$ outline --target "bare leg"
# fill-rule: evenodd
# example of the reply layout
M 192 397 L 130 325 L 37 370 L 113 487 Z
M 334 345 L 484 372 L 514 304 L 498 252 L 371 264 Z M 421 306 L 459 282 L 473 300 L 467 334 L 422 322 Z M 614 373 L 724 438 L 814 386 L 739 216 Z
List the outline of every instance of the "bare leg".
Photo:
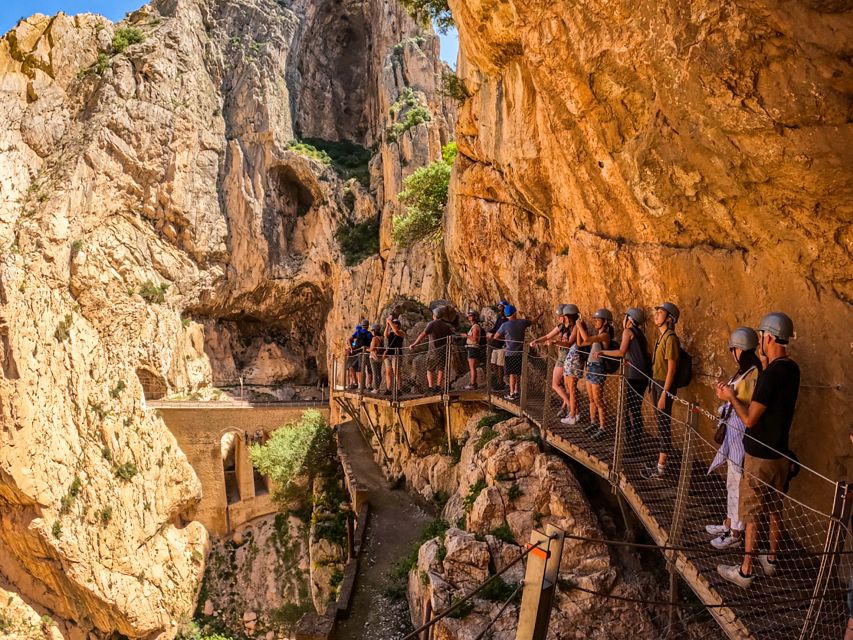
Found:
M 565 407 L 569 405 L 569 398 L 561 383 L 563 376 L 563 366 L 557 366 L 553 368 L 552 376 L 552 380 L 551 384 L 552 388 L 559 396 L 562 400 L 562 406 Z
M 569 397 L 569 414 L 572 416 L 578 416 L 577 390 L 577 378 L 570 376 L 565 376 L 564 379 Z
M 427 383 L 429 388 L 431 388 L 434 386 L 433 381 L 434 379 L 432 370 L 428 370 L 426 376 L 427 374 Z
M 768 560 L 776 560 L 780 534 L 780 515 L 772 512 L 769 517 L 769 543 L 770 549 L 768 555 Z
M 755 549 L 757 530 L 756 525 L 752 522 L 748 522 L 745 527 L 744 543 L 745 547 L 745 554 L 741 568 L 741 572 L 745 575 L 750 575 L 752 571 L 752 554 Z
M 600 428 L 604 428 L 606 419 L 605 410 L 605 406 L 603 396 L 603 385 L 592 385 L 593 391 L 596 397 L 596 404 L 598 412 L 599 424 Z
M 443 372 L 442 370 L 438 370 L 437 375 L 437 386 L 442 387 L 443 379 Z
M 477 360 L 469 358 L 468 361 L 470 376 L 470 385 L 477 385 Z

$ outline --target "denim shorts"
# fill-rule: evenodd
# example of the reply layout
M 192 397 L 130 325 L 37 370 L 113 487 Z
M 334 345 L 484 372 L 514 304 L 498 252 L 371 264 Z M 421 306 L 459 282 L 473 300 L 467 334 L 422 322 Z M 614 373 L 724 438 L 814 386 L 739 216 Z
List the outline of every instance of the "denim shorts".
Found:
M 589 360 L 587 364 L 587 368 L 586 379 L 589 384 L 600 385 L 604 383 L 605 377 L 605 371 L 603 363 Z

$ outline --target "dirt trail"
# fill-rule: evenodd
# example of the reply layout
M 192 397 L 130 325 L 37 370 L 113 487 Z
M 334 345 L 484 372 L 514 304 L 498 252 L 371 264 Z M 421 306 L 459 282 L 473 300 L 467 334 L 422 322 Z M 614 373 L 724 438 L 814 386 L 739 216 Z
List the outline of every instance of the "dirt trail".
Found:
M 372 451 L 353 422 L 339 426 L 339 436 L 342 447 L 348 452 L 355 477 L 369 489 L 371 508 L 365 543 L 360 562 L 357 582 L 349 617 L 338 623 L 334 637 L 338 640 L 388 640 L 401 637 L 412 629 L 406 600 L 392 600 L 382 594 L 388 583 L 386 575 L 394 564 L 405 554 L 424 528 L 434 517 L 405 490 L 392 488 L 384 478 L 379 467 L 374 461 Z

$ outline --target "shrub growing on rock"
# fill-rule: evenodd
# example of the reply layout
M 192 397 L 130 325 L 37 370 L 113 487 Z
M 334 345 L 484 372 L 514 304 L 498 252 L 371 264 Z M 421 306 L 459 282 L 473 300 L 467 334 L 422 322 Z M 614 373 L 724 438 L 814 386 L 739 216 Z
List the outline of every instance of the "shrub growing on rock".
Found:
M 371 256 L 379 253 L 379 220 L 375 218 L 358 223 L 346 221 L 337 229 L 336 238 L 343 254 L 346 266 L 355 266 Z
M 392 234 L 395 242 L 402 247 L 407 247 L 424 240 L 437 244 L 443 235 L 443 216 L 447 201 L 451 167 L 456 155 L 455 143 L 444 146 L 442 159 L 418 169 L 404 180 L 404 189 L 398 196 L 398 200 L 406 207 L 406 213 L 395 217 L 392 222 Z
M 115 53 L 122 53 L 129 45 L 141 43 L 144 39 L 144 34 L 137 28 L 131 27 L 117 29 L 112 40 L 112 48 Z
M 455 25 L 447 0 L 401 0 L 401 4 L 414 19 L 425 27 L 434 24 L 436 28 L 440 33 L 444 34 Z

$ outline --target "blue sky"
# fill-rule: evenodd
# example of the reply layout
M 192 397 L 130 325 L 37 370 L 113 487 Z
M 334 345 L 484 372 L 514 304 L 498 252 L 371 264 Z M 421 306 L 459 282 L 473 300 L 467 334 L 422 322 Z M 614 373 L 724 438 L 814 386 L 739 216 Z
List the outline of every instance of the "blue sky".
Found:
M 60 11 L 70 14 L 88 12 L 101 14 L 113 21 L 121 20 L 126 13 L 142 6 L 146 2 L 138 0 L 20 0 L 16 2 L 9 0 L 0 0 L 0 34 L 4 34 L 16 24 L 20 18 L 37 13 L 52 15 Z M 458 46 L 458 36 L 454 30 L 445 36 L 440 36 L 441 42 L 441 57 L 455 68 Z

